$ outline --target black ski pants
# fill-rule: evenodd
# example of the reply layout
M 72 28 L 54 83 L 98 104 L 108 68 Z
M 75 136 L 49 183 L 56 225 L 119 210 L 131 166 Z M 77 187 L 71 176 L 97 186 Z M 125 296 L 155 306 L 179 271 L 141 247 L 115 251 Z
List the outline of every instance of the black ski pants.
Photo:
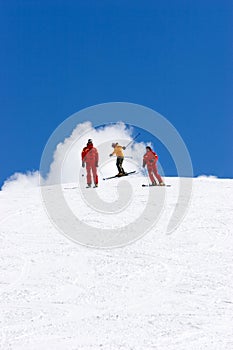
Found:
M 119 174 L 120 173 L 123 173 L 124 175 L 125 172 L 122 166 L 124 158 L 125 157 L 117 157 L 117 160 L 116 165 L 118 169 Z

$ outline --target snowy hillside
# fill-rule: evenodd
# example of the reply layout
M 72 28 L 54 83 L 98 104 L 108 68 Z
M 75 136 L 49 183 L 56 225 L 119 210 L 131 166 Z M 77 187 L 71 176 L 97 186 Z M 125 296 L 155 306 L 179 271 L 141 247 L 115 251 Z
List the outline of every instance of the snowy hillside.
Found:
M 154 188 L 155 204 L 159 196 L 158 191 L 164 191 L 166 198 L 163 210 L 154 228 L 140 239 L 133 243 L 121 248 L 103 250 L 90 248 L 76 244 L 62 235 L 54 226 L 46 214 L 42 201 L 40 188 L 6 187 L 0 194 L 0 221 L 1 225 L 0 268 L 0 349 L 7 350 L 156 350 L 233 350 L 233 256 L 232 252 L 233 240 L 233 203 L 232 199 L 233 181 L 202 177 L 193 180 L 192 199 L 185 217 L 177 229 L 170 235 L 166 234 L 167 223 L 177 200 L 178 178 L 167 178 L 166 182 L 173 186 L 164 188 Z M 134 201 L 129 203 L 128 211 L 112 216 L 107 219 L 98 213 L 92 215 L 89 208 L 82 203 L 80 189 L 73 184 L 63 185 L 64 195 L 73 213 L 94 227 L 121 225 L 132 220 L 132 215 L 142 215 L 142 206 L 149 190 L 140 186 L 146 180 L 132 175 L 133 194 Z M 117 196 L 116 185 L 122 179 L 101 183 L 98 189 L 90 189 L 90 196 L 96 192 L 106 203 Z

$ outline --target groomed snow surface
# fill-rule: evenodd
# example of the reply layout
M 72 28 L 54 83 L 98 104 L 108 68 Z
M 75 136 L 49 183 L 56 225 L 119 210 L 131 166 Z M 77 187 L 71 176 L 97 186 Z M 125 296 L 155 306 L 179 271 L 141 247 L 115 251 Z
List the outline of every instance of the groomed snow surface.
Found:
M 233 180 L 200 177 L 193 180 L 193 189 L 191 202 L 186 216 L 178 228 L 170 235 L 165 234 L 171 210 L 176 206 L 178 178 L 167 178 L 166 182 L 173 186 L 162 189 L 154 188 L 156 201 L 156 191 L 166 190 L 166 203 L 161 217 L 152 230 L 139 240 L 122 248 L 103 250 L 90 248 L 76 244 L 65 237 L 57 230 L 49 219 L 44 209 L 39 188 L 10 188 L 0 192 L 1 221 L 0 270 L 0 348 L 4 350 L 122 350 L 233 350 L 233 242 L 232 225 L 233 203 L 232 199 L 233 187 Z M 73 184 L 65 184 L 67 197 L 73 206 L 77 205 L 84 221 L 88 213 L 80 209 L 84 207 Z M 142 179 L 132 176 L 132 181 L 142 204 L 147 190 L 141 187 Z M 100 184 L 99 192 L 106 188 L 108 193 L 116 195 L 116 183 L 119 179 Z M 99 212 L 90 224 L 98 226 L 102 219 Z M 137 203 L 136 213 L 140 214 L 140 205 Z

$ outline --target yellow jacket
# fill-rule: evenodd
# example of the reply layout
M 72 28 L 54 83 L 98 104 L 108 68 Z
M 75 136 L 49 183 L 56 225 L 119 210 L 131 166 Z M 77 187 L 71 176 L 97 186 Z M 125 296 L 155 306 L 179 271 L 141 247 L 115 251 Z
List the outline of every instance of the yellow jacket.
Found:
M 114 150 L 112 154 L 113 156 L 114 154 L 118 157 L 124 157 L 123 149 L 124 149 L 123 147 L 117 144 L 114 148 Z

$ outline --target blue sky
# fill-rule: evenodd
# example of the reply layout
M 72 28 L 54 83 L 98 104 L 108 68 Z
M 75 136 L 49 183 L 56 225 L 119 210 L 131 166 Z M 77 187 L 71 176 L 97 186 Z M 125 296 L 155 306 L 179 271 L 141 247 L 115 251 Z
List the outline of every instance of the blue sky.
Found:
M 18 171 L 22 172 L 39 168 L 40 157 L 46 142 L 53 130 L 65 119 L 81 109 L 98 103 L 120 101 L 141 104 L 156 110 L 168 119 L 177 129 L 183 138 L 191 154 L 195 176 L 202 174 L 213 175 L 221 177 L 233 177 L 232 154 L 232 117 L 233 103 L 232 94 L 233 88 L 232 73 L 232 33 L 233 5 L 231 1 L 223 0 L 216 0 L 124 1 L 68 1 L 0 0 L 0 34 L 1 38 L 0 73 L 0 105 L 1 121 L 0 184 L 9 176 Z M 175 175 L 168 165 L 167 175 Z

